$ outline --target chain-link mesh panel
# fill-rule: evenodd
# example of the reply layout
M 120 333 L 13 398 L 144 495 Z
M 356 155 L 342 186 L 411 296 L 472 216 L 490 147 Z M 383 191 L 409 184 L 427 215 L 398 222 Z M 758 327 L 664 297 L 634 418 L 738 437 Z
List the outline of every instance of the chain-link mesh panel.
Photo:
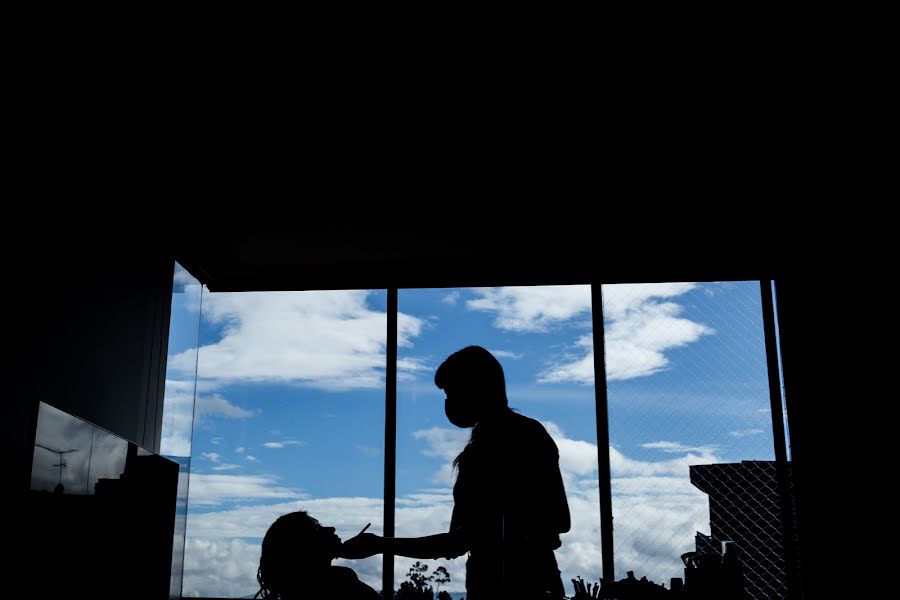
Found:
M 470 344 L 481 345 L 495 355 L 504 369 L 509 405 L 520 414 L 539 422 L 557 446 L 559 467 L 565 490 L 572 527 L 560 535 L 561 546 L 553 551 L 565 590 L 573 593 L 572 579 L 579 576 L 596 582 L 602 570 L 594 378 L 592 346 L 592 301 L 590 285 L 449 289 L 400 289 L 398 296 L 399 314 L 414 316 L 429 322 L 428 331 L 411 346 L 399 349 L 399 365 L 421 365 L 421 369 L 397 381 L 397 473 L 396 536 L 410 537 L 448 531 L 455 502 L 452 494 L 459 472 L 452 463 L 471 438 L 471 430 L 452 426 L 444 411 L 446 393 L 433 385 L 434 370 L 452 353 Z M 440 584 L 440 590 L 466 597 L 466 555 L 452 560 L 420 560 L 395 557 L 395 586 L 432 587 L 436 597 L 439 586 L 434 572 L 443 565 L 451 581 Z M 518 493 L 532 493 L 518 487 Z
M 725 282 L 610 285 L 602 287 L 606 352 L 616 578 L 621 579 L 629 572 L 669 586 L 671 578 L 684 578 L 685 587 L 698 589 L 715 579 L 723 590 L 741 584 L 746 598 L 786 598 L 785 548 L 773 441 L 759 282 Z M 731 542 L 728 556 L 722 557 L 724 543 Z
M 773 461 L 745 461 L 741 463 L 690 466 L 691 483 L 709 495 L 711 541 L 735 541 L 740 561 L 746 595 L 753 598 L 784 598 L 787 592 L 787 578 L 780 497 L 776 466 Z

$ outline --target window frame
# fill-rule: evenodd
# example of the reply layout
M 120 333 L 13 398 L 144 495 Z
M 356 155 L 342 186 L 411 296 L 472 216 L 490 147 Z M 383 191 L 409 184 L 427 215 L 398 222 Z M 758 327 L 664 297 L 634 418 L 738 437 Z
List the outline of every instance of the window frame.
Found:
M 789 592 L 794 593 L 799 589 L 792 512 L 785 429 L 788 425 L 785 419 L 788 407 L 783 404 L 781 372 L 779 362 L 780 346 L 776 329 L 777 314 L 772 291 L 774 280 L 759 279 L 760 290 L 775 458 L 779 488 L 782 504 L 782 518 Z M 614 285 L 619 281 L 569 281 L 568 285 L 591 285 L 592 332 L 594 352 L 595 402 L 601 543 L 602 576 L 604 580 L 614 581 L 615 566 L 609 440 L 608 402 L 605 355 L 605 333 L 603 319 L 602 285 Z M 383 506 L 384 537 L 394 537 L 396 523 L 397 417 L 398 299 L 400 289 L 417 289 L 419 288 L 377 287 L 387 291 L 385 390 L 384 479 Z M 394 554 L 383 553 L 383 569 L 382 590 L 396 592 L 394 577 Z M 164 397 L 160 394 L 159 416 L 161 420 Z M 165 352 L 154 357 L 166 364 Z M 722 279 L 716 281 L 749 281 L 734 279 Z M 207 596 L 207 600 L 226 600 Z M 427 286 L 436 289 L 443 286 Z

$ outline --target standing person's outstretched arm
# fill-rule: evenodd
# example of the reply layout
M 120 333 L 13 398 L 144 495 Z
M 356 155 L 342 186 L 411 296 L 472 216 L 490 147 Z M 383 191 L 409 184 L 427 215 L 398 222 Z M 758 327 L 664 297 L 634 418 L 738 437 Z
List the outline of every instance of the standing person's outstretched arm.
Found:
M 339 556 L 344 558 L 355 559 L 367 558 L 376 554 L 390 553 L 411 558 L 429 559 L 442 558 L 452 559 L 463 554 L 467 551 L 466 545 L 460 536 L 450 533 L 445 533 L 414 538 L 387 538 L 367 533 L 363 533 L 352 538 L 343 543 Z

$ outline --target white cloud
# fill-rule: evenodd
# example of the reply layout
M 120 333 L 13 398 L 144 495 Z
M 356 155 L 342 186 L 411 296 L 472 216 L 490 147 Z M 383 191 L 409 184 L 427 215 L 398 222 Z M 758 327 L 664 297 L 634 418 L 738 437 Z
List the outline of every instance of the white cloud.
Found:
M 212 467 L 212 471 L 222 471 L 231 470 L 235 469 L 240 468 L 240 465 L 227 463 L 222 463 Z
M 448 488 L 438 493 L 430 493 L 423 490 L 419 492 L 410 494 L 397 499 L 396 505 L 406 507 L 434 507 L 438 505 L 449 505 L 452 510 L 453 500 L 452 489 Z M 449 520 L 446 525 L 449 529 Z M 419 535 L 427 535 L 423 533 Z
M 604 285 L 602 289 L 604 306 L 607 379 L 611 381 L 647 376 L 666 368 L 669 363 L 664 352 L 693 342 L 713 331 L 706 326 L 680 317 L 682 307 L 668 299 L 684 294 L 695 287 L 694 283 Z M 472 290 L 478 297 L 465 302 L 468 309 L 496 313 L 494 325 L 503 330 L 521 332 L 547 332 L 565 325 L 590 326 L 591 296 L 590 285 L 554 286 L 479 288 Z M 579 336 L 567 353 L 553 361 L 538 377 L 539 382 L 592 384 L 594 380 L 593 336 L 589 333 Z
M 210 452 L 204 452 L 206 453 L 202 453 L 202 456 L 207 459 L 214 462 L 218 462 L 220 460 L 220 456 L 218 453 Z
M 441 490 L 432 490 L 411 494 L 397 499 L 396 531 L 398 536 L 407 537 L 418 537 L 448 531 L 452 514 L 453 504 L 452 490 L 448 488 Z M 421 561 L 429 566 L 431 573 L 438 566 L 444 566 L 450 574 L 451 582 L 441 588 L 448 591 L 465 592 L 465 567 L 466 555 L 452 560 L 442 559 Z M 394 574 L 395 587 L 405 580 L 410 567 L 417 560 L 396 556 Z
M 323 524 L 335 527 L 339 536 L 346 540 L 359 532 L 366 523 L 373 523 L 368 532 L 382 534 L 383 504 L 380 499 L 360 498 L 334 498 L 330 499 L 311 499 L 264 505 L 244 506 L 230 510 L 188 515 L 184 578 L 184 596 L 242 597 L 254 594 L 258 588 L 255 577 L 258 564 L 261 540 L 270 525 L 278 516 L 298 510 L 305 510 Z M 337 560 L 332 563 L 351 567 L 361 579 L 376 589 L 381 588 L 381 556 L 358 561 Z
M 598 458 L 597 445 L 585 441 L 568 438 L 557 424 L 549 421 L 541 422 L 556 444 L 559 451 L 560 470 L 564 475 L 577 476 L 589 475 L 597 471 L 597 462 Z
M 617 579 L 624 577 L 627 570 L 633 570 L 639 576 L 646 576 L 657 583 L 668 583 L 669 578 L 683 575 L 683 565 L 679 559 L 681 554 L 694 549 L 695 532 L 709 533 L 709 510 L 708 497 L 689 482 L 689 469 L 691 465 L 720 462 L 709 447 L 700 447 L 699 455 L 691 452 L 668 461 L 648 462 L 630 459 L 614 448 L 610 448 L 612 472 L 613 517 L 616 524 L 615 545 L 614 549 L 617 567 Z M 674 442 L 672 447 L 695 449 Z
M 669 453 L 683 453 L 694 452 L 706 454 L 712 454 L 717 448 L 710 446 L 687 446 L 677 442 L 661 441 L 640 444 L 642 448 L 657 449 Z
M 246 448 L 244 447 L 237 447 L 235 450 L 236 453 L 240 454 L 245 452 Z
M 428 429 L 418 430 L 412 433 L 414 439 L 424 441 L 426 446 L 421 452 L 422 454 L 452 462 L 468 443 L 471 431 L 467 429 L 453 429 L 436 426 Z
M 165 383 L 165 393 L 161 447 L 161 454 L 184 457 L 190 456 L 192 428 L 194 421 L 194 381 L 167 379 Z M 206 381 L 198 381 L 196 386 L 198 391 L 197 406 L 197 424 L 210 417 L 227 418 L 248 418 L 254 416 L 255 412 L 245 410 L 230 403 L 219 394 L 205 395 L 198 392 L 212 391 L 215 387 L 214 383 Z M 212 438 L 211 442 L 215 445 L 220 438 Z
M 186 596 L 242 597 L 257 592 L 255 575 L 258 564 L 261 539 L 272 522 L 280 515 L 303 509 L 324 524 L 335 527 L 337 535 L 345 540 L 357 534 L 366 523 L 372 523 L 369 533 L 382 534 L 383 504 L 379 498 L 350 498 L 307 499 L 307 500 L 261 506 L 244 506 L 231 510 L 188 515 L 184 578 L 184 592 Z M 448 494 L 418 494 L 405 498 L 398 498 L 396 513 L 396 535 L 410 537 L 434 534 L 448 529 L 452 507 L 452 495 Z M 360 579 L 377 590 L 381 589 L 382 561 L 380 555 L 363 560 L 335 560 L 333 564 L 347 566 L 353 569 Z M 442 588 L 452 591 L 465 591 L 465 556 L 452 561 L 442 560 L 427 562 L 446 566 L 452 575 L 451 584 Z M 403 581 L 409 568 L 416 559 L 397 557 L 395 561 L 395 585 Z
M 746 437 L 750 436 L 759 435 L 765 431 L 761 429 L 753 428 L 751 429 L 747 429 L 729 432 L 729 435 L 736 437 Z
M 439 467 L 432 477 L 431 482 L 437 485 L 451 487 L 455 480 L 454 469 L 452 465 L 453 461 L 466 445 L 472 432 L 467 429 L 453 429 L 435 426 L 429 429 L 418 430 L 412 433 L 415 440 L 424 440 L 425 446 L 420 452 L 424 455 L 440 459 Z
M 173 311 L 187 311 L 191 313 L 196 313 L 200 310 L 201 304 L 201 294 L 204 304 L 209 293 L 208 289 L 195 280 L 193 281 L 179 281 L 176 274 L 176 279 L 173 286 Z
M 508 287 L 492 288 L 476 288 L 471 291 L 481 297 L 466 301 L 467 309 L 496 313 L 494 325 L 500 329 L 519 332 L 543 332 L 579 316 L 589 316 L 591 305 L 590 286 L 582 285 L 561 286 Z
M 240 381 L 270 381 L 298 383 L 324 389 L 342 390 L 379 387 L 383 385 L 386 336 L 386 313 L 369 309 L 366 291 L 317 291 L 313 292 L 279 292 L 209 293 L 204 298 L 203 317 L 222 328 L 222 338 L 218 341 L 200 348 L 198 371 L 201 377 L 223 382 Z M 411 345 L 411 339 L 419 334 L 424 321 L 401 313 L 398 317 L 398 344 L 403 347 Z M 194 348 L 172 357 L 169 366 L 176 370 L 192 373 Z
M 367 522 L 371 522 L 373 526 L 367 531 L 381 534 L 381 524 L 383 517 L 383 504 L 380 499 L 360 497 L 343 497 L 322 499 L 310 498 L 298 499 L 263 505 L 246 505 L 224 510 L 189 515 L 187 527 L 189 536 L 201 536 L 207 538 L 224 538 L 237 537 L 262 538 L 269 525 L 280 515 L 297 510 L 305 510 L 322 523 L 336 528 L 336 532 L 343 540 L 357 534 Z
M 651 375 L 667 367 L 669 362 L 663 352 L 697 341 L 703 335 L 713 334 L 713 330 L 704 325 L 679 317 L 683 307 L 675 303 L 661 300 L 681 295 L 695 288 L 695 283 L 663 283 L 659 284 L 624 284 L 602 286 L 604 318 L 610 321 L 605 326 L 607 380 L 622 380 Z
M 575 343 L 575 350 L 559 359 L 548 368 L 538 375 L 538 383 L 560 383 L 573 382 L 581 384 L 594 384 L 594 367 L 593 340 L 591 334 L 584 334 Z
M 412 381 L 416 379 L 416 374 L 422 372 L 433 372 L 432 368 L 425 364 L 424 360 L 420 358 L 410 357 L 398 357 L 397 362 L 397 377 L 398 381 Z
M 185 381 L 166 379 L 165 386 L 164 407 L 162 428 L 161 453 L 165 455 L 187 457 L 191 455 L 191 439 L 192 433 L 194 386 L 192 381 Z
M 255 456 L 251 455 L 247 455 L 245 458 L 245 461 L 250 462 L 259 462 L 257 458 Z
M 691 452 L 679 457 L 664 461 L 642 461 L 629 458 L 616 448 L 610 446 L 610 463 L 613 476 L 663 476 L 688 477 L 690 465 L 717 463 L 722 461 L 710 450 L 696 453 Z
M 185 542 L 182 590 L 185 597 L 249 597 L 259 589 L 255 579 L 255 573 L 258 566 L 261 547 L 258 542 L 250 542 L 239 539 L 215 539 L 188 537 Z
M 266 442 L 262 444 L 265 448 L 278 449 L 293 445 L 304 446 L 308 444 L 302 441 L 292 440 L 284 440 L 286 441 L 272 442 Z
M 614 495 L 642 495 L 643 499 L 653 498 L 656 502 L 661 497 L 683 496 L 687 495 L 692 496 L 698 491 L 689 481 L 688 477 L 678 477 L 665 474 L 658 476 L 645 476 L 613 477 L 611 484 Z
M 679 455 L 664 461 L 642 461 L 630 458 L 614 447 L 610 447 L 610 455 L 617 548 L 621 548 L 618 578 L 624 577 L 624 570 L 634 570 L 640 576 L 646 575 L 657 582 L 667 582 L 670 577 L 683 575 L 683 566 L 679 558 L 682 553 L 692 550 L 696 531 L 709 532 L 708 497 L 689 483 L 689 465 L 720 463 L 713 446 L 690 446 L 674 442 L 650 442 L 647 446 Z M 577 574 L 599 580 L 600 573 L 598 468 L 596 444 L 571 438 L 554 422 L 544 420 L 544 425 L 559 449 L 560 468 L 566 488 L 573 523 L 572 530 L 563 536 L 563 546 L 556 553 L 567 589 L 571 586 L 569 579 Z M 453 484 L 450 463 L 467 439 L 468 431 L 434 427 L 415 432 L 413 437 L 426 443 L 422 453 L 440 460 L 433 480 L 448 486 Z M 413 495 L 398 500 L 398 507 L 416 508 L 421 525 L 406 535 L 426 535 L 429 523 L 443 523 L 439 515 L 449 516 L 453 504 L 449 490 Z
M 505 350 L 490 349 L 489 352 L 499 359 L 500 358 L 507 358 L 515 360 L 521 359 L 523 356 L 523 354 Z
M 380 535 L 384 508 L 380 499 L 359 497 L 299 499 L 299 492 L 277 488 L 273 479 L 193 474 L 191 478 L 191 503 L 196 492 L 218 502 L 245 489 L 257 495 L 247 497 L 268 500 L 282 494 L 291 501 L 265 505 L 246 505 L 228 510 L 189 515 L 185 571 L 185 595 L 236 597 L 256 593 L 255 571 L 258 565 L 259 543 L 269 525 L 280 515 L 303 508 L 322 523 L 335 527 L 342 540 L 353 536 L 368 522 L 373 523 L 369 531 Z M 665 461 L 638 461 L 610 447 L 618 579 L 629 569 L 660 583 L 684 574 L 679 555 L 693 549 L 695 531 L 709 532 L 708 497 L 689 483 L 688 466 L 719 462 L 711 447 L 683 445 L 677 442 L 652 442 L 647 445 L 679 455 Z M 556 554 L 567 591 L 572 594 L 570 579 L 578 574 L 592 580 L 599 579 L 601 569 L 596 444 L 568 437 L 555 422 L 543 423 L 558 446 L 573 525 Z M 397 498 L 396 531 L 397 536 L 422 536 L 448 530 L 453 503 L 451 483 L 441 488 L 423 490 Z M 413 433 L 423 444 L 422 452 L 447 465 L 466 441 L 468 431 L 435 427 Z M 353 568 L 362 580 L 378 590 L 381 584 L 381 556 L 359 561 L 334 561 Z M 454 560 L 425 561 L 433 568 L 445 564 L 453 577 L 447 591 L 464 591 L 465 557 Z M 402 582 L 414 559 L 396 558 L 395 583 Z M 211 498 L 210 489 L 213 482 L 224 488 Z
M 628 314 L 639 311 L 649 302 L 653 302 L 658 298 L 670 298 L 682 295 L 696 288 L 696 282 L 682 282 L 680 283 L 651 283 L 602 285 L 601 290 L 605 317 L 615 320 L 624 320 Z
M 683 577 L 684 567 L 679 557 L 682 553 L 694 550 L 694 538 L 697 531 L 709 533 L 708 496 L 686 483 L 691 489 L 681 493 L 660 494 L 654 493 L 654 488 L 636 490 L 630 494 L 619 491 L 614 492 L 613 515 L 616 526 L 614 550 L 617 567 L 617 579 L 624 577 L 627 570 L 632 570 L 639 576 L 646 576 L 657 583 L 667 583 L 674 576 Z
M 211 444 L 216 445 L 220 444 L 223 438 L 218 437 L 214 437 L 209 440 Z
M 690 447 L 672 442 L 668 449 L 683 448 L 685 454 L 666 461 L 641 461 L 629 458 L 614 447 L 610 447 L 615 532 L 617 579 L 624 578 L 626 570 L 633 570 L 638 577 L 645 576 L 658 583 L 667 583 L 672 576 L 683 576 L 682 553 L 693 549 L 695 531 L 709 532 L 708 497 L 692 486 L 689 480 L 689 465 L 720 462 L 710 446 Z M 566 486 L 573 526 L 570 532 L 562 536 L 563 546 L 556 552 L 566 587 L 570 589 L 569 579 L 577 574 L 597 581 L 600 575 L 599 520 L 599 495 L 597 478 L 597 445 L 581 440 L 570 439 L 554 422 L 543 422 L 559 448 L 561 472 Z
M 430 371 L 433 369 L 426 364 L 423 359 L 410 357 L 403 357 L 397 359 L 397 366 L 399 371 L 406 371 L 410 372 L 417 371 Z
M 456 305 L 460 297 L 460 292 L 457 290 L 453 290 L 444 296 L 440 301 L 444 303 L 452 306 Z
M 198 280 L 191 275 L 188 271 L 183 268 L 180 264 L 176 263 L 173 280 L 176 287 L 179 286 L 193 285 L 199 287 L 200 284 Z
M 227 418 L 237 418 L 241 419 L 251 417 L 255 415 L 255 411 L 246 410 L 230 403 L 218 393 L 217 393 L 210 396 L 200 395 L 197 399 L 197 410 L 198 418 L 205 416 L 217 416 Z
M 244 476 L 192 473 L 190 477 L 190 494 L 189 501 L 191 505 L 217 505 L 227 501 L 239 500 L 246 501 L 264 499 L 268 500 L 281 499 L 299 499 L 306 496 L 295 489 L 277 486 L 277 481 L 274 477 L 261 475 L 252 475 Z
M 695 283 L 660 283 L 656 284 L 619 284 L 602 286 L 606 351 L 605 358 L 608 381 L 624 380 L 648 376 L 665 369 L 670 364 L 664 352 L 697 341 L 701 336 L 714 333 L 710 327 L 680 317 L 682 306 L 667 300 L 694 289 Z M 544 383 L 572 382 L 591 385 L 594 380 L 594 352 L 591 334 L 585 334 L 576 341 L 570 353 L 554 362 L 539 376 L 538 381 Z

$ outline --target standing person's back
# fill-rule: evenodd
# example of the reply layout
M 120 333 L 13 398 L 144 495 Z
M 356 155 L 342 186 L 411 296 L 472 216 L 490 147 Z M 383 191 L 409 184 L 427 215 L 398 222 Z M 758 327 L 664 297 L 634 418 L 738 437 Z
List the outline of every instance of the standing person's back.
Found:
M 458 459 L 459 474 L 454 489 L 455 505 L 451 527 L 468 532 L 470 556 L 467 565 L 467 587 L 501 597 L 504 590 L 509 598 L 530 598 L 532 594 L 545 599 L 545 591 L 551 591 L 562 597 L 562 582 L 553 551 L 561 546 L 559 534 L 568 531 L 570 526 L 569 512 L 558 466 L 558 450 L 541 423 L 507 409 L 492 418 L 481 421 L 473 433 L 472 440 Z

